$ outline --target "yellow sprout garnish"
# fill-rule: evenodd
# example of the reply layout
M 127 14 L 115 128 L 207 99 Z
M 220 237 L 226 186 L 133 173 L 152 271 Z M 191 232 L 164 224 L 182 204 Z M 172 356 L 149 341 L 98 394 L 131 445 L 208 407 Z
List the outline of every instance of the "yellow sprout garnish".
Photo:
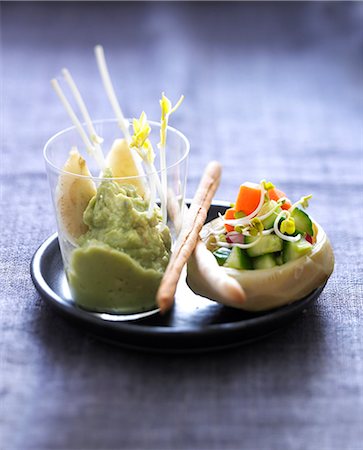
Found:
M 305 210 L 308 207 L 309 201 L 312 197 L 312 194 L 305 196 L 300 199 L 299 204 L 300 202 L 302 206 Z
M 104 141 L 104 139 L 96 134 L 94 133 L 93 132 L 90 136 L 92 143 L 97 144 L 102 144 Z
M 267 182 L 266 180 L 262 180 L 261 183 L 263 183 L 264 189 L 267 191 L 276 187 L 274 185 L 272 182 Z
M 161 224 L 166 225 L 167 213 L 167 182 L 166 153 L 165 149 L 166 145 L 166 140 L 168 123 L 170 115 L 179 108 L 184 98 L 183 94 L 173 108 L 169 99 L 162 92 L 162 97 L 160 101 L 161 112 L 160 141 L 158 147 L 160 150 L 160 157 L 161 179 L 161 184 L 163 193 L 165 200 L 161 205 L 162 215 L 163 220 Z
M 259 218 L 256 217 L 251 220 L 250 225 L 249 233 L 253 236 L 256 236 L 261 233 L 264 229 L 264 228 L 263 224 Z
M 294 209 L 300 205 L 305 209 L 308 207 L 309 201 L 312 197 L 312 194 L 309 195 L 301 197 L 301 199 L 293 204 L 290 208 L 289 210 L 290 214 Z
M 133 121 L 134 134 L 132 137 L 132 143 L 136 146 L 142 147 L 142 146 L 144 142 L 148 137 L 150 133 L 151 129 L 147 121 L 147 117 L 145 112 L 143 111 L 141 114 L 139 119 L 134 118 Z
M 144 161 L 145 159 L 148 163 L 153 164 L 155 155 L 152 145 L 149 139 L 149 135 L 151 131 L 151 128 L 147 120 L 146 112 L 142 112 L 139 119 L 133 119 L 133 125 L 134 133 L 131 138 L 130 148 L 134 147 Z
M 294 218 L 290 216 L 283 220 L 280 226 L 280 231 L 289 235 L 295 234 L 294 233 L 296 228 L 295 226 L 295 222 Z
M 169 116 L 178 109 L 184 99 L 183 94 L 173 108 L 170 100 L 166 97 L 164 93 L 162 93 L 162 98 L 160 99 L 161 115 L 160 141 L 159 146 L 160 147 L 164 148 L 166 144 L 166 132 L 168 124 Z

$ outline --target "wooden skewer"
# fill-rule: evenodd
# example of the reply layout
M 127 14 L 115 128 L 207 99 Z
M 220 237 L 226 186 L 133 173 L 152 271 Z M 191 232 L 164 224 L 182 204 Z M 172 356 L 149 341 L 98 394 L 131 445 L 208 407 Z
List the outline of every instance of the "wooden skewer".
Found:
M 199 238 L 199 233 L 205 222 L 210 204 L 219 185 L 221 176 L 221 166 L 218 162 L 214 161 L 209 163 L 206 168 L 197 190 L 187 214 L 186 220 L 179 237 L 167 268 L 165 272 L 157 293 L 157 302 L 161 312 L 165 312 L 172 307 L 177 284 L 184 266 L 193 252 Z

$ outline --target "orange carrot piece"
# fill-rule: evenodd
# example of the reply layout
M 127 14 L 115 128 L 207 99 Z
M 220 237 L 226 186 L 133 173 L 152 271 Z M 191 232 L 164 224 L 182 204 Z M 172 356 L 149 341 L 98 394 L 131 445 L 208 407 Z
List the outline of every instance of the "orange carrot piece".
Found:
M 235 207 L 236 211 L 241 211 L 247 215 L 251 214 L 257 207 L 259 204 L 261 196 L 261 189 L 259 185 L 252 184 L 247 182 L 241 185 L 239 191 L 236 202 Z
M 276 188 L 271 188 L 273 189 L 268 190 L 268 194 L 271 201 L 272 200 L 278 201 L 280 198 L 285 197 L 287 198 L 286 194 L 282 191 Z M 290 202 L 290 201 L 287 200 L 281 207 L 282 209 L 287 210 L 292 206 Z
M 226 210 L 225 215 L 225 219 L 231 220 L 229 219 L 235 219 L 235 215 L 234 215 L 236 211 L 234 208 L 230 208 Z M 230 225 L 226 224 L 224 225 L 227 232 L 233 231 L 234 229 L 234 227 Z

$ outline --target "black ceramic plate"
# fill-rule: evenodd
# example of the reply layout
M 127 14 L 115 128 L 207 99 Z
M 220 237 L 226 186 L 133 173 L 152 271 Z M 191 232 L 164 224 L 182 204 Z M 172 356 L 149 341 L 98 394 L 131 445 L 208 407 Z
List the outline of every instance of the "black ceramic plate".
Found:
M 76 306 L 71 297 L 63 267 L 58 241 L 56 233 L 47 239 L 36 252 L 31 263 L 31 275 L 36 288 L 44 299 L 59 311 L 95 335 L 121 345 L 129 347 L 163 351 L 197 351 L 241 344 L 262 338 L 290 322 L 312 303 L 320 294 L 324 287 L 320 287 L 304 298 L 289 305 L 264 313 L 248 313 L 221 305 L 196 295 L 188 288 L 184 276 L 179 283 L 173 308 L 167 315 L 161 315 L 157 310 L 143 315 L 124 316 L 89 312 Z M 229 205 L 218 201 L 211 206 L 207 221 L 217 217 L 218 213 L 223 213 Z

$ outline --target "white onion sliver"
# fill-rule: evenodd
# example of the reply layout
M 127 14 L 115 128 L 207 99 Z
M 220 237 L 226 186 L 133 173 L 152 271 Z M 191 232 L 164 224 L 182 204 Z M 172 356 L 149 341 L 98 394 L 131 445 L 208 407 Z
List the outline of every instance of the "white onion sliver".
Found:
M 280 197 L 277 201 L 278 204 L 280 205 L 284 203 L 285 202 L 290 202 L 290 200 L 286 197 Z
M 233 247 L 233 244 L 227 243 L 228 242 L 217 241 L 217 242 L 212 244 L 215 246 L 229 248 Z
M 237 234 L 229 235 L 228 238 L 233 242 L 231 243 L 238 244 L 243 244 L 244 242 L 244 236 L 242 234 L 238 233 Z
M 261 235 L 260 234 L 259 238 L 252 242 L 247 244 L 229 243 L 225 242 L 217 241 L 215 245 L 221 247 L 231 248 L 232 247 L 238 247 L 242 249 L 245 249 L 250 248 L 254 246 L 260 241 L 261 237 Z

